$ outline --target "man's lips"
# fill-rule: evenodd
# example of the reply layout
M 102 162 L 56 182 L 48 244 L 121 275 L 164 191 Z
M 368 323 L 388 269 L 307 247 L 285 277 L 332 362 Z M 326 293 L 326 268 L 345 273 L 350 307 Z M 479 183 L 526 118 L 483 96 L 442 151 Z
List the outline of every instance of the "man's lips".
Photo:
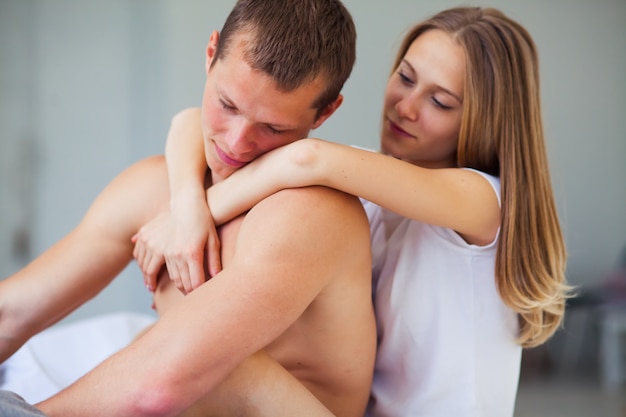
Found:
M 230 166 L 237 168 L 244 166 L 248 162 L 244 162 L 236 160 L 230 157 L 224 152 L 223 152 L 216 143 L 215 146 L 216 152 L 221 161 Z

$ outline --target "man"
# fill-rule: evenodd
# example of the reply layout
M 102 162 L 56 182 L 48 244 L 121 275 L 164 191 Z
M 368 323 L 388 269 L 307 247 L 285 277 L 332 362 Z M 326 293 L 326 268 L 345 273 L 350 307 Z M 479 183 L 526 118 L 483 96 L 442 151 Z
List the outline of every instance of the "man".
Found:
M 220 228 L 223 269 L 216 276 L 183 298 L 165 278 L 155 294 L 155 304 L 161 316 L 152 329 L 62 392 L 36 406 L 50 416 L 144 416 L 207 415 L 209 409 L 219 415 L 251 414 L 260 415 L 322 415 L 325 406 L 336 415 L 362 415 L 368 398 L 375 351 L 375 332 L 370 295 L 369 227 L 358 199 L 320 186 L 280 192 L 258 204 L 246 214 Z M 207 76 L 202 106 L 202 123 L 211 182 L 219 182 L 246 163 L 272 149 L 306 136 L 310 130 L 322 124 L 342 102 L 340 91 L 354 64 L 355 32 L 351 17 L 338 0 L 239 0 L 220 33 L 214 32 L 208 45 L 206 63 Z M 168 207 L 169 195 L 166 166 L 162 156 L 143 160 L 123 172 L 99 195 L 77 228 L 20 272 L 0 283 L 0 360 L 4 360 L 34 334 L 57 321 L 105 287 L 132 258 L 131 237 L 146 223 Z M 311 404 L 300 410 L 297 404 Z

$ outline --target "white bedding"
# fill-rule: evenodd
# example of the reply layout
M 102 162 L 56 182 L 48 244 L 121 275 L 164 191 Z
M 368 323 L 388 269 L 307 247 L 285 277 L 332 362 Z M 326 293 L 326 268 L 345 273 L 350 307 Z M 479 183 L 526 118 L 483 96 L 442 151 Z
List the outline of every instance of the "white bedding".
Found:
M 10 358 L 0 365 L 0 389 L 16 392 L 31 404 L 44 400 L 72 383 L 109 356 L 125 346 L 143 329 L 154 321 L 155 317 L 149 315 L 131 312 L 121 312 L 91 318 L 51 328 L 37 335 L 30 340 Z

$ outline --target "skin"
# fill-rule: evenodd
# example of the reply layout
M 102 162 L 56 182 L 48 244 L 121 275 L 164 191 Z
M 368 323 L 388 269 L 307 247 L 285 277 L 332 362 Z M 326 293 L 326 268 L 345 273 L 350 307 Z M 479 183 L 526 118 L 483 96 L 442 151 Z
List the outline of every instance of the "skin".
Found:
M 371 302 L 369 236 L 367 221 L 357 199 L 340 192 L 321 187 L 279 192 L 220 229 L 224 267 L 215 277 L 184 298 L 165 278 L 155 294 L 155 304 L 161 316 L 157 323 L 129 346 L 117 353 L 64 391 L 37 406 L 49 416 L 175 416 L 197 404 L 220 405 L 222 415 L 233 415 L 249 407 L 266 407 L 267 415 L 315 415 L 322 410 L 319 400 L 336 415 L 362 415 L 368 397 L 375 351 L 375 330 Z M 133 250 L 131 239 L 146 222 L 167 209 L 170 198 L 164 157 L 153 157 L 135 164 L 118 176 L 98 197 L 76 229 L 23 270 L 0 283 L 0 334 L 12 336 L 1 339 L 0 349 L 4 359 L 33 334 L 54 323 L 106 286 L 131 258 Z M 263 153 L 301 138 L 331 115 L 341 102 L 341 97 L 318 117 L 311 105 L 322 89 L 318 81 L 286 94 L 278 90 L 266 75 L 253 71 L 240 57 L 238 46 L 211 67 L 219 34 L 214 33 L 207 49 L 207 78 L 203 100 L 202 128 L 212 183 L 217 183 Z M 264 375 L 277 383 L 254 388 L 242 381 L 258 381 Z M 272 400 L 292 391 L 299 395 L 284 395 L 278 411 Z M 310 406 L 301 406 L 309 393 L 315 394 Z M 276 127 L 287 129 L 276 135 Z M 281 384 L 293 388 L 279 390 Z
M 410 46 L 401 63 L 387 83 L 384 101 L 381 137 L 381 149 L 383 153 L 419 166 L 430 168 L 451 168 L 456 167 L 455 157 L 463 107 L 463 90 L 465 73 L 464 52 L 446 33 L 432 30 L 422 35 Z
M 219 182 L 249 162 L 268 151 L 306 136 L 310 130 L 319 127 L 336 109 L 341 104 L 342 96 L 316 119 L 315 110 L 311 105 L 324 86 L 321 79 L 306 84 L 294 91 L 284 92 L 277 89 L 273 80 L 266 76 L 261 75 L 247 65 L 218 65 L 211 72 L 212 76 L 207 78 L 202 102 L 201 121 L 204 143 L 206 163 L 211 169 L 212 183 Z M 207 51 L 206 70 L 208 74 L 217 47 L 218 33 L 214 32 L 211 36 Z M 226 58 L 231 62 L 237 61 L 244 62 L 243 51 L 243 42 Z M 222 86 L 224 78 L 229 80 L 228 89 Z M 248 81 L 252 76 L 258 81 L 253 84 Z
M 383 102 L 381 137 L 381 155 L 329 142 L 307 139 L 273 151 L 256 160 L 251 166 L 232 175 L 225 183 L 217 184 L 211 192 L 229 187 L 228 203 L 214 204 L 209 193 L 209 204 L 212 214 L 218 222 L 251 207 L 264 198 L 282 189 L 318 185 L 331 187 L 368 199 L 415 220 L 453 229 L 470 244 L 487 245 L 495 239 L 500 223 L 500 206 L 491 186 L 480 174 L 457 168 L 456 152 L 463 111 L 465 72 L 465 52 L 448 33 L 438 30 L 430 30 L 421 35 L 412 43 L 400 64 L 388 80 Z M 220 249 L 210 227 L 189 226 L 189 221 L 179 220 L 196 218 L 189 213 L 203 212 L 208 215 L 205 198 L 197 198 L 194 202 L 183 204 L 174 202 L 171 218 L 168 213 L 159 219 L 166 227 L 154 228 L 155 223 L 148 224 L 137 239 L 138 262 L 150 283 L 150 273 L 163 263 L 176 266 L 176 286 L 188 292 L 202 284 L 190 273 L 201 266 L 204 248 L 209 235 L 208 251 L 211 264 L 215 265 L 215 252 Z M 188 148 L 188 152 L 179 156 L 175 164 L 170 164 L 170 171 L 179 172 L 187 181 L 179 181 L 172 188 L 194 189 L 193 178 L 200 175 L 185 170 L 185 165 L 203 163 L 192 149 L 199 144 L 200 132 L 194 128 L 198 115 L 186 110 L 172 127 L 167 143 L 177 143 L 177 150 Z M 178 242 L 199 241 L 195 247 L 176 245 L 171 235 L 178 235 Z
M 315 118 L 317 110 L 309 107 L 303 111 L 300 106 L 292 106 L 293 102 L 311 103 L 312 97 L 317 97 L 324 85 L 322 79 L 315 80 L 294 92 L 277 91 L 272 80 L 265 77 L 258 85 L 250 86 L 246 81 L 253 71 L 248 67 L 239 69 L 236 74 L 229 74 L 221 67 L 213 69 L 215 81 L 225 76 L 235 80 L 227 92 L 208 80 L 200 113 L 203 140 L 188 150 L 191 155 L 205 155 L 204 159 L 190 159 L 185 155 L 178 157 L 178 146 L 167 145 L 166 153 L 169 159 L 179 159 L 183 172 L 181 177 L 195 179 L 189 187 L 177 183 L 176 172 L 170 172 L 170 183 L 173 191 L 172 202 L 186 211 L 184 215 L 174 219 L 177 227 L 172 227 L 169 212 L 163 212 L 140 230 L 133 238 L 133 243 L 138 243 L 133 254 L 144 272 L 146 287 L 151 290 L 155 289 L 157 275 L 164 261 L 162 254 L 169 248 L 186 253 L 196 261 L 190 264 L 173 261 L 168 263 L 167 268 L 171 278 L 176 282 L 179 289 L 185 293 L 202 284 L 205 280 L 202 250 L 207 242 L 207 235 L 196 231 L 216 228 L 206 207 L 206 198 L 203 181 L 207 166 L 216 168 L 210 170 L 213 185 L 263 153 L 307 136 L 310 131 L 320 126 L 342 104 L 343 96 L 339 96 Z M 206 267 L 212 277 L 221 269 L 218 240 L 213 233 L 209 238 L 209 247 L 215 250 L 208 254 L 210 261 Z M 215 31 L 211 36 L 207 50 L 206 71 L 208 72 L 216 49 L 219 35 Z M 155 251 L 142 243 L 153 234 L 168 235 L 170 239 L 160 241 L 161 249 Z M 193 213 L 185 207 L 205 208 Z M 188 127 L 184 122 L 179 124 L 180 129 Z M 176 207 L 172 207 L 174 214 L 179 212 Z M 242 61 L 242 56 L 233 56 Z M 269 88 L 273 94 L 267 94 Z
M 385 93 L 381 134 L 381 152 L 423 168 L 452 168 L 435 173 L 446 186 L 442 191 L 432 190 L 432 206 L 426 206 L 418 212 L 421 206 L 417 206 L 415 212 L 421 216 L 423 212 L 443 210 L 437 217 L 423 219 L 424 222 L 437 224 L 454 229 L 470 244 L 484 245 L 494 241 L 500 222 L 499 204 L 489 184 L 477 174 L 456 168 L 456 152 L 463 111 L 463 95 L 465 75 L 465 52 L 448 33 L 438 30 L 430 30 L 420 36 L 411 44 L 402 61 L 388 82 Z M 475 211 L 468 211 L 476 220 L 455 211 L 470 210 L 475 207 Z M 421 170 L 419 174 L 427 175 L 428 171 Z M 454 217 L 461 219 L 458 223 L 454 221 Z
M 454 230 L 468 243 L 481 246 L 495 242 L 501 222 L 498 198 L 489 181 L 475 171 L 458 168 L 456 161 L 456 152 L 465 104 L 465 56 L 463 50 L 450 35 L 438 30 L 431 30 L 418 37 L 409 48 L 400 65 L 391 76 L 387 84 L 382 115 L 381 153 L 371 152 L 317 139 L 305 139 L 269 152 L 209 190 L 208 203 L 217 222 L 250 207 L 267 196 L 283 189 L 321 185 L 334 188 L 366 199 L 408 218 Z M 229 204 L 213 205 L 214 195 L 221 187 L 230 187 Z M 173 137 L 193 132 L 180 129 L 177 123 L 172 132 Z M 403 318 L 398 318 L 398 325 L 405 325 Z M 186 123 L 194 125 L 191 116 Z

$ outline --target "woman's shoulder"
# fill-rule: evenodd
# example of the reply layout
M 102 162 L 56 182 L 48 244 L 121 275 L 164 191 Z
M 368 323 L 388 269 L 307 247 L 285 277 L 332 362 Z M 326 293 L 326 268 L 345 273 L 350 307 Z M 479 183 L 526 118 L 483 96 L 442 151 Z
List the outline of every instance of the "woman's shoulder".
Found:
M 474 172 L 480 175 L 487 180 L 490 184 L 496 195 L 498 199 L 498 203 L 501 207 L 501 194 L 500 177 L 492 175 L 476 169 L 470 168 L 460 168 L 462 169 Z

